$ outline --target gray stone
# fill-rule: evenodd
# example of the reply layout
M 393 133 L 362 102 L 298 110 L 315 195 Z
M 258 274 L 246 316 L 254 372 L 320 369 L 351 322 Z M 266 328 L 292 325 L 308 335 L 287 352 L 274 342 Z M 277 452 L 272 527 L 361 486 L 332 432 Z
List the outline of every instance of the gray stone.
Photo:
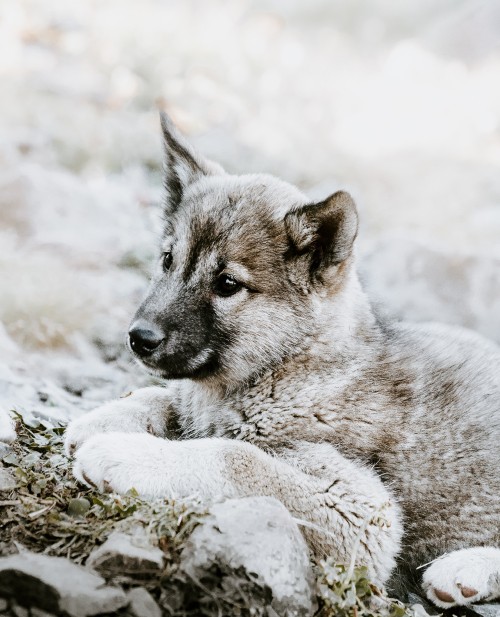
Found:
M 138 528 L 132 535 L 116 532 L 112 533 L 102 545 L 92 551 L 87 560 L 87 565 L 94 569 L 107 578 L 119 576 L 124 577 L 132 577 L 137 580 L 149 578 L 156 575 L 162 570 L 164 563 L 164 554 L 159 548 L 152 546 L 142 528 Z
M 13 598 L 16 602 L 26 607 L 34 607 L 52 614 L 66 613 L 72 617 L 88 617 L 102 613 L 110 613 L 124 607 L 128 602 L 125 594 L 121 588 L 106 586 L 104 579 L 97 574 L 64 558 L 48 556 L 27 551 L 18 554 L 0 558 L 0 596 Z
M 29 610 L 24 607 L 17 605 L 13 605 L 11 609 L 12 612 L 15 617 L 30 617 L 29 614 Z
M 478 604 L 467 607 L 478 615 L 482 617 L 500 617 L 500 604 Z
M 162 611 L 150 593 L 145 588 L 137 587 L 132 589 L 126 594 L 129 601 L 128 611 L 136 617 L 162 617 Z
M 11 445 L 0 441 L 0 461 L 5 456 L 10 453 L 14 451 Z
M 0 612 L 2 612 L 6 610 L 8 606 L 8 602 L 4 598 L 0 598 Z
M 13 490 L 17 485 L 16 479 L 11 472 L 4 468 L 0 467 L 0 492 L 4 492 Z
M 31 617 L 54 617 L 52 614 L 35 607 L 31 607 L 30 610 Z
M 410 607 L 413 613 L 414 617 L 428 617 L 435 614 L 436 613 L 428 613 L 422 604 L 418 603 L 416 604 L 411 604 L 411 606 Z
M 181 556 L 181 567 L 192 578 L 200 580 L 215 567 L 228 579 L 226 587 L 231 585 L 231 578 L 243 569 L 258 586 L 270 588 L 272 595 L 271 606 L 277 613 L 288 617 L 311 615 L 314 609 L 313 590 L 313 579 L 308 548 L 294 520 L 286 508 L 276 499 L 268 497 L 251 497 L 242 499 L 232 499 L 213 506 L 208 517 L 194 530 Z
M 441 615 L 441 610 L 434 605 L 426 598 L 417 594 L 411 592 L 408 593 L 407 602 L 411 607 L 415 613 L 416 617 L 423 617 L 427 615 L 432 616 L 437 615 Z

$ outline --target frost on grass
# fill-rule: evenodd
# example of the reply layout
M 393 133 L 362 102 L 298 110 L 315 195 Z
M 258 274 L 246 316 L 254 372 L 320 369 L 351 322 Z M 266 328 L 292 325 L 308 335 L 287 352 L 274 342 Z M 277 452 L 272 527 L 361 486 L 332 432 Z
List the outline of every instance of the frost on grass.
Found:
M 242 569 L 227 576 L 216 567 L 207 572 L 201 581 L 192 580 L 181 568 L 181 553 L 187 538 L 207 513 L 202 505 L 194 500 L 187 501 L 158 500 L 151 502 L 142 500 L 133 491 L 125 496 L 103 494 L 82 487 L 71 476 L 70 463 L 63 450 L 64 425 L 43 420 L 25 421 L 16 413 L 18 439 L 2 456 L 3 467 L 15 477 L 17 486 L 0 494 L 0 556 L 15 553 L 21 545 L 36 552 L 68 558 L 83 565 L 92 551 L 106 540 L 112 532 L 137 533 L 138 527 L 150 544 L 160 549 L 165 557 L 162 570 L 147 575 L 122 570 L 119 575 L 109 574 L 109 581 L 129 587 L 140 585 L 152 594 L 166 615 L 270 615 L 271 589 L 256 585 L 251 575 Z M 390 599 L 368 579 L 366 568 L 340 565 L 329 559 L 315 565 L 318 617 L 402 617 L 413 614 L 404 605 Z
M 338 565 L 330 559 L 320 562 L 317 571 L 317 584 L 319 608 L 316 617 L 404 617 L 413 615 L 411 610 L 400 602 L 387 597 L 383 590 L 376 586 L 369 580 L 366 568 L 362 566 L 351 569 L 343 565 Z

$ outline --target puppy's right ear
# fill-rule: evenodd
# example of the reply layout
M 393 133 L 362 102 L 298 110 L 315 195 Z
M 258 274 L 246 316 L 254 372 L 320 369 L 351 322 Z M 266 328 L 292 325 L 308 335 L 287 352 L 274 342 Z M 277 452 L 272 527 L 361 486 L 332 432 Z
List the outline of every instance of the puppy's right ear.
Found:
M 221 166 L 201 156 L 191 145 L 178 130 L 168 115 L 162 111 L 160 117 L 163 134 L 165 155 L 164 174 L 164 183 L 167 194 L 166 207 L 168 212 L 174 212 L 179 205 L 186 189 L 191 183 L 196 182 L 201 176 L 220 175 L 225 173 Z

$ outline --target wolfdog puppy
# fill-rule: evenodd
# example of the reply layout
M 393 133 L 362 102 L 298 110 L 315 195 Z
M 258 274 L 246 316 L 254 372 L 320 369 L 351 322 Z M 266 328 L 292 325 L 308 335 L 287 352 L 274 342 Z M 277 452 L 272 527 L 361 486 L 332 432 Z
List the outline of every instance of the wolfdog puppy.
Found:
M 149 291 L 133 319 L 129 334 L 131 351 L 150 372 L 167 380 L 164 387 L 145 388 L 87 414 L 68 426 L 66 448 L 76 456 L 74 473 L 81 481 L 122 493 L 133 487 L 147 497 L 198 495 L 207 500 L 250 495 L 275 495 L 303 522 L 306 538 L 315 556 L 332 555 L 339 562 L 348 562 L 355 541 L 359 546 L 357 557 L 380 583 L 416 578 L 417 566 L 436 560 L 424 571 L 422 585 L 429 599 L 442 608 L 500 596 L 500 349 L 468 331 L 444 326 L 385 323 L 374 314 L 356 276 L 353 248 L 358 226 L 357 210 L 349 194 L 340 191 L 314 204 L 293 186 L 267 175 L 230 175 L 195 152 L 166 115 L 162 115 L 166 160 L 165 224 L 160 255 Z

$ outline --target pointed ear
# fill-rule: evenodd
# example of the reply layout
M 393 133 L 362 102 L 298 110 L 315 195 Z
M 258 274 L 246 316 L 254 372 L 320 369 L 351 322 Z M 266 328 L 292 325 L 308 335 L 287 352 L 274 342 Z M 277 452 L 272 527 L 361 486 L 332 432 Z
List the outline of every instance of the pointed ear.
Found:
M 348 193 L 340 191 L 332 195 L 324 201 L 317 204 L 307 205 L 297 210 L 289 212 L 285 217 L 285 226 L 291 245 L 289 252 L 290 256 L 307 256 L 309 260 L 309 270 L 312 277 L 321 276 L 321 272 L 331 266 L 339 265 L 351 255 L 354 242 L 358 229 L 358 219 L 357 210 L 354 202 Z
M 177 208 L 181 201 L 186 188 L 202 176 L 224 174 L 222 167 L 198 154 L 191 145 L 178 130 L 168 115 L 164 112 L 160 112 L 160 120 L 164 139 L 165 161 L 164 182 L 167 193 L 167 209 L 173 212 Z

